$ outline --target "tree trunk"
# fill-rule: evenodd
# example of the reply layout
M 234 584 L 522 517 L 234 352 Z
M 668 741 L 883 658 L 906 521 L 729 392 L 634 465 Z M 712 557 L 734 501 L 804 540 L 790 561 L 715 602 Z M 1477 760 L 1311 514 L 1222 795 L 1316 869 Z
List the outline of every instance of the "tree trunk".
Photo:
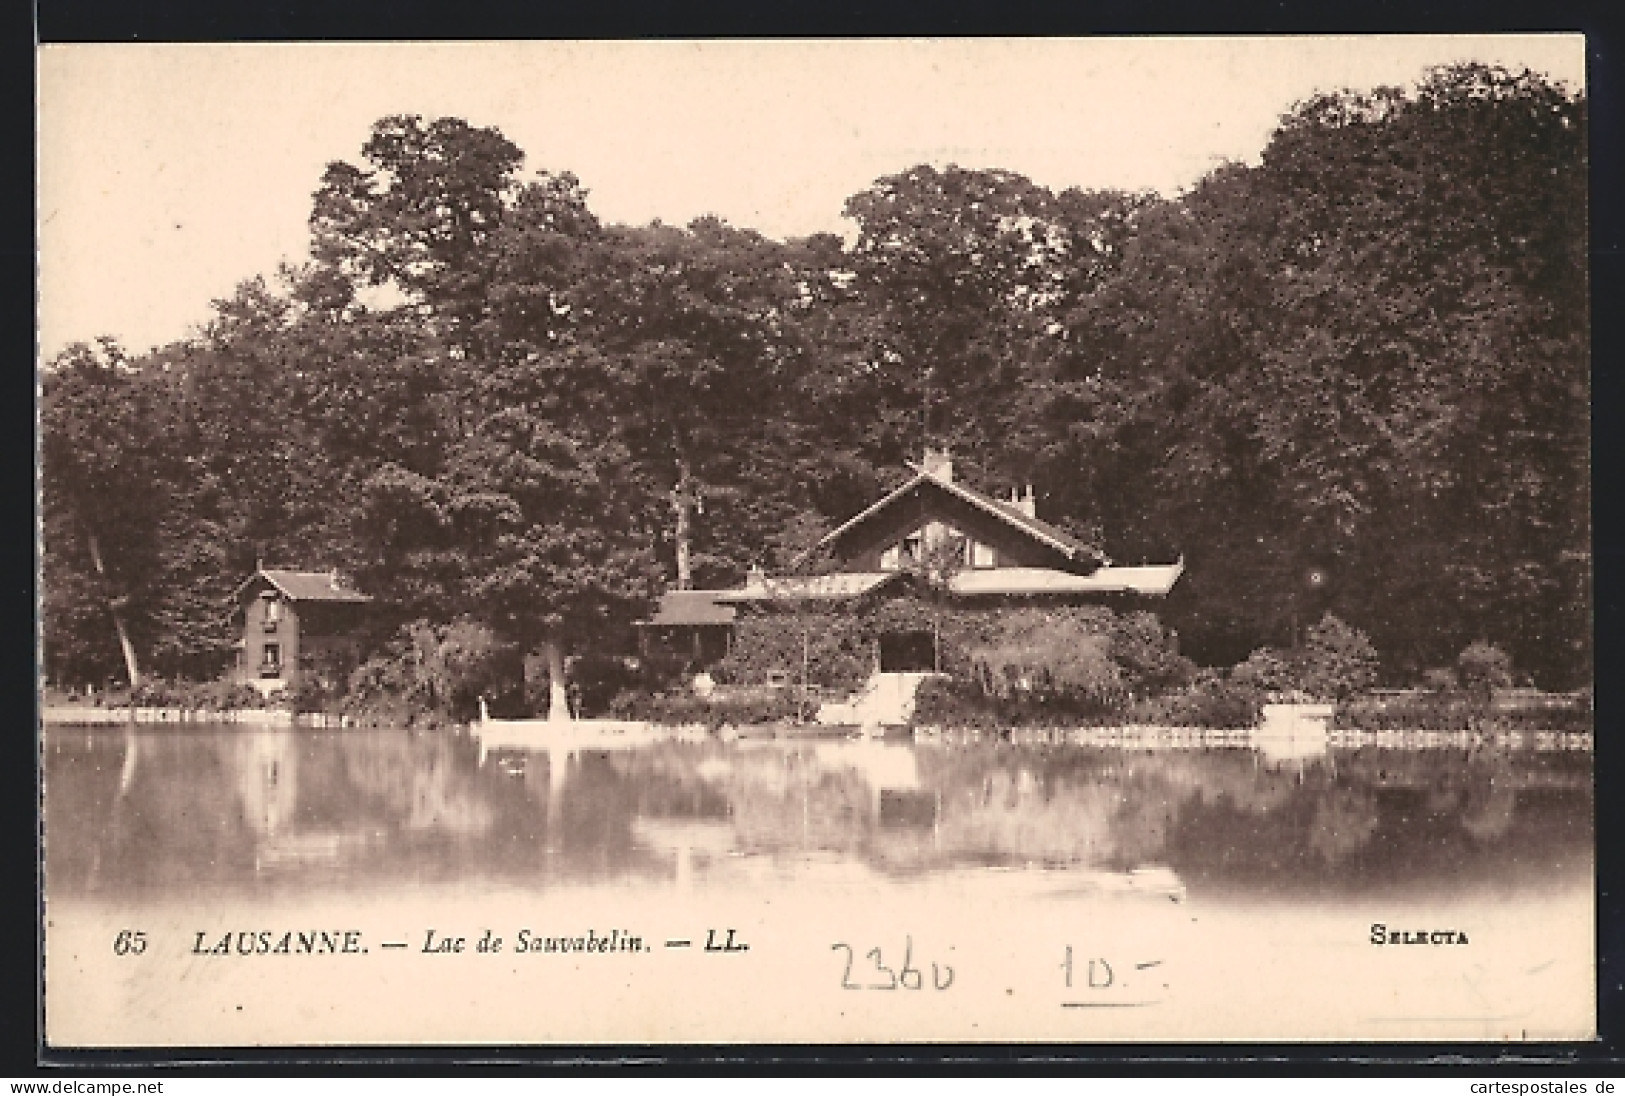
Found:
M 126 667 L 130 685 L 133 690 L 140 685 L 140 676 L 135 649 L 131 640 L 119 601 L 115 598 L 109 600 L 109 609 L 112 616 Z M 93 532 L 88 535 L 88 546 L 94 568 L 101 579 L 106 580 L 106 573 L 99 547 L 99 540 Z
M 549 705 L 547 718 L 549 722 L 569 722 L 572 717 L 569 710 L 568 695 L 565 679 L 565 667 L 562 647 L 555 641 L 549 640 L 543 646 L 549 672 Z
M 676 563 L 677 571 L 676 589 L 681 590 L 692 589 L 691 550 L 691 511 L 694 501 L 690 471 L 686 460 L 678 459 L 678 479 L 671 496 L 675 514 Z

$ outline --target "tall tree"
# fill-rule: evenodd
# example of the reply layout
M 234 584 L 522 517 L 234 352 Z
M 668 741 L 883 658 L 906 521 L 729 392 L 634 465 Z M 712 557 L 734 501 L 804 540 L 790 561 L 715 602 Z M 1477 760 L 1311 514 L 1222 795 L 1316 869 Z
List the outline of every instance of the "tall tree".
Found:
M 796 292 L 782 246 L 712 218 L 702 218 L 685 230 L 667 226 L 616 229 L 604 236 L 575 298 L 586 317 L 577 337 L 592 346 L 604 368 L 603 383 L 613 401 L 606 421 L 634 461 L 650 495 L 665 499 L 671 513 L 669 551 L 678 585 L 737 581 L 769 532 L 792 513 L 779 492 L 782 450 L 773 440 L 787 413 L 789 365 L 799 352 L 791 311 Z
M 362 165 L 334 161 L 324 172 L 310 219 L 313 257 L 359 286 L 388 286 L 411 302 L 426 305 L 447 336 L 461 343 L 485 310 L 494 239 L 515 196 L 522 151 L 493 128 L 474 127 L 457 118 L 442 118 L 426 122 L 419 116 L 405 115 L 380 119 L 362 149 Z
M 102 617 L 115 635 L 129 685 L 142 684 L 140 644 L 151 635 L 147 615 L 162 562 L 158 527 L 165 510 L 165 423 L 161 420 L 162 402 L 116 343 L 105 339 L 94 345 L 76 344 L 63 351 L 44 371 L 41 400 L 41 477 L 46 559 L 46 658 L 68 654 L 69 662 L 87 661 L 69 653 L 76 639 L 61 628 L 72 618 Z
M 920 166 L 879 180 L 847 202 L 845 214 L 860 226 L 851 257 L 853 268 L 885 323 L 886 341 L 879 358 L 919 399 L 919 444 L 944 440 L 990 464 L 1009 425 L 1011 401 L 1021 382 L 1033 335 L 1047 329 L 1046 315 L 1067 284 L 1067 256 L 1073 245 L 1052 192 L 1013 172 Z

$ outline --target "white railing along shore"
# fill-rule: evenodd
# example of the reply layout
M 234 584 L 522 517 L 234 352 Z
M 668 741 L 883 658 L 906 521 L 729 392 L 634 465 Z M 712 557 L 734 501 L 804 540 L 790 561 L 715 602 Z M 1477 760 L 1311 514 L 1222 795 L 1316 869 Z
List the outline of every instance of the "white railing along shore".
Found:
M 1017 744 L 1059 744 L 1140 749 L 1253 748 L 1270 737 L 1267 729 L 1219 729 L 1142 725 L 1059 728 L 1019 728 L 1000 730 L 923 725 L 912 728 L 915 739 L 941 744 L 1006 739 Z M 1321 732 L 1325 747 L 1336 749 L 1380 748 L 1405 749 L 1533 749 L 1539 751 L 1591 750 L 1594 738 L 1591 731 L 1504 731 L 1368 730 L 1329 728 Z M 49 725 L 198 724 L 233 724 L 333 729 L 357 726 L 350 717 L 272 709 L 215 710 L 174 708 L 108 708 L 85 705 L 56 705 L 43 708 L 42 722 Z M 651 737 L 693 738 L 695 727 L 650 726 Z
M 232 709 L 220 710 L 171 707 L 101 707 L 89 705 L 47 705 L 41 711 L 41 721 L 46 724 L 89 725 L 216 723 L 235 723 L 268 726 L 292 726 L 322 728 L 335 728 L 352 726 L 349 717 L 317 713 L 296 713 L 281 709 Z

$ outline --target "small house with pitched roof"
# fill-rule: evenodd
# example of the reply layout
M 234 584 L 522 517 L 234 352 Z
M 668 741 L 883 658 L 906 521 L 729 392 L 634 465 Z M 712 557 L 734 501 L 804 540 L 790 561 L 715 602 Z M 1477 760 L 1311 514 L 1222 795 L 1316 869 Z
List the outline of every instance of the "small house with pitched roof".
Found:
M 293 688 L 312 678 L 337 686 L 359 660 L 359 629 L 372 598 L 344 585 L 336 572 L 260 568 L 237 588 L 235 597 L 242 628 L 232 679 L 267 692 Z
M 814 551 L 826 559 L 825 573 L 770 576 L 754 570 L 740 589 L 683 590 L 666 593 L 652 617 L 642 623 L 646 651 L 654 643 L 701 666 L 721 658 L 728 650 L 737 614 L 759 606 L 793 603 L 849 603 L 906 591 L 924 575 L 956 603 L 995 610 L 1009 604 L 1115 602 L 1167 596 L 1183 572 L 1183 560 L 1157 565 L 1115 566 L 1101 551 L 1038 517 L 1033 488 L 999 499 L 956 481 L 951 457 L 946 450 L 929 450 L 906 481 L 823 537 Z M 884 673 L 933 669 L 934 643 L 928 634 L 881 637 L 878 659 Z

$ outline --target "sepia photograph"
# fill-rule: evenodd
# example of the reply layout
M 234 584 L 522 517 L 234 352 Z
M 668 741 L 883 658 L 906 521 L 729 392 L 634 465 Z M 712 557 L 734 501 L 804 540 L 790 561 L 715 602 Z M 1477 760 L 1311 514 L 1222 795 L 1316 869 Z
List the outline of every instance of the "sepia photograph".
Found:
M 38 643 L 46 1049 L 785 1044 L 1564 1043 L 1597 1037 L 1586 39 L 1577 34 L 1446 36 L 46 44 L 38 48 Z

